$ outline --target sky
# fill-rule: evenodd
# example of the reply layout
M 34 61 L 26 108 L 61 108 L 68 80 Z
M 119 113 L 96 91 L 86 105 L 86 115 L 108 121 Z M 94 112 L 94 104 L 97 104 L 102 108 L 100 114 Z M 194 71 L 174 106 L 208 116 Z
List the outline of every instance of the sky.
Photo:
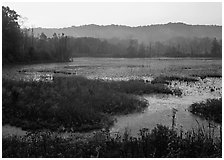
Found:
M 116 24 L 120 25 L 137 26 L 141 26 L 155 24 L 163 24 L 171 22 L 181 22 L 189 24 L 212 25 L 222 25 L 222 3 L 218 2 L 184 2 L 180 3 L 176 2 L 9 2 L 7 3 L 5 2 L 1 5 L 8 6 L 14 10 L 23 17 L 20 22 L 23 27 L 34 27 L 55 28 L 59 28 L 91 24 L 104 25 Z

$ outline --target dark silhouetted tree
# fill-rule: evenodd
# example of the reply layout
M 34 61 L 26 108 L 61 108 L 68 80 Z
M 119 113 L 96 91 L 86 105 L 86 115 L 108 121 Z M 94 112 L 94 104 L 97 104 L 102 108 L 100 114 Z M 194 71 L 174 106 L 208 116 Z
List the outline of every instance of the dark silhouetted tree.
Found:
M 18 19 L 20 16 L 13 10 L 12 10 L 8 7 L 6 7 L 2 6 L 2 52 L 3 64 L 8 62 L 12 62 L 17 61 L 21 59 L 20 55 L 22 48 L 21 42 L 22 34 L 20 27 L 18 23 Z

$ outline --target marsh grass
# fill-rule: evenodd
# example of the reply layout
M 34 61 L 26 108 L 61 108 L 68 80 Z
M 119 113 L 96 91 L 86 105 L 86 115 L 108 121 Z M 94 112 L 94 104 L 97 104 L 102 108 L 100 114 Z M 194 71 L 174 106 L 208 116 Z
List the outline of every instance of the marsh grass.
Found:
M 203 73 L 203 72 L 199 74 L 193 74 L 190 76 L 195 77 L 200 77 L 201 79 L 210 78 L 222 78 L 222 74 L 220 73 Z
M 32 157 L 64 157 L 68 158 L 83 157 L 98 157 L 111 158 L 115 157 L 120 158 L 132 158 L 136 157 L 141 158 L 145 157 L 152 158 L 165 158 L 169 157 L 174 158 L 178 157 L 181 158 L 185 158 L 222 157 L 222 142 L 221 137 L 210 137 L 208 132 L 204 132 L 203 129 L 194 130 L 185 132 L 185 133 L 177 131 L 161 125 L 159 125 L 150 131 L 146 128 L 141 129 L 138 137 L 131 137 L 127 131 L 123 136 L 118 135 L 115 137 L 110 136 L 109 130 L 103 131 L 96 134 L 90 139 L 83 141 L 76 141 L 72 138 L 63 138 L 48 131 L 31 133 L 23 137 L 4 137 L 2 142 L 3 148 L 2 152 L 4 158 L 9 157 L 25 158 Z
M 176 94 L 172 90 L 165 85 L 161 84 L 155 84 L 145 83 L 144 81 L 138 80 L 130 80 L 128 81 L 113 81 L 105 83 L 103 84 L 108 88 L 110 88 L 116 91 L 129 94 L 135 94 L 139 95 L 146 94 L 156 93 L 171 94 Z
M 176 81 L 191 82 L 195 82 L 199 80 L 193 77 L 188 77 L 178 76 L 172 75 L 174 76 L 159 76 L 155 78 L 155 79 L 150 82 L 153 84 L 169 84 L 171 80 L 172 81 Z
M 113 120 L 111 115 L 120 114 L 126 114 L 131 112 L 140 111 L 146 107 L 147 107 L 147 101 L 140 98 L 136 95 L 151 93 L 164 93 L 171 94 L 176 93 L 171 90 L 165 85 L 151 84 L 147 84 L 142 81 L 137 80 L 133 81 L 107 82 L 99 80 L 90 80 L 83 77 L 59 77 L 54 77 L 53 82 L 38 82 L 32 81 L 28 82 L 3 79 L 3 87 L 2 91 L 3 99 L 3 104 L 2 108 L 3 114 L 3 124 L 9 124 L 20 127 L 26 130 L 31 130 L 46 129 L 57 130 L 60 128 L 64 128 L 69 131 L 84 131 L 101 128 L 112 124 Z
M 218 123 L 222 123 L 222 98 L 218 98 L 220 99 L 208 99 L 208 100 L 204 102 L 196 103 L 192 104 L 189 108 L 190 112 L 192 112 L 194 114 L 204 118 L 210 120 L 214 121 Z

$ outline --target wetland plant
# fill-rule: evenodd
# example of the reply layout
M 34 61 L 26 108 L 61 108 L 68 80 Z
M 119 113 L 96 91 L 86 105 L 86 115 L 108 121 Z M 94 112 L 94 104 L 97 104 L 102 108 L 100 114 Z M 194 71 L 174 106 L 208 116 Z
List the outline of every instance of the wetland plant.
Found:
M 220 99 L 209 99 L 204 102 L 196 103 L 192 104 L 189 108 L 189 111 L 192 113 L 209 120 L 215 121 L 217 123 L 222 123 L 222 98 L 218 98 Z
M 16 81 L 3 79 L 3 87 L 2 91 L 3 99 L 3 104 L 2 108 L 3 114 L 3 124 L 9 124 L 28 129 L 34 130 L 46 128 L 49 129 L 56 130 L 61 126 L 69 130 L 83 131 L 101 128 L 106 125 L 111 125 L 112 123 L 111 115 L 118 114 L 125 114 L 136 111 L 139 111 L 147 107 L 147 102 L 131 94 L 127 94 L 124 90 L 118 89 L 110 84 L 97 80 L 90 80 L 80 77 L 63 77 L 61 78 L 54 78 L 53 82 L 33 82 Z
M 138 137 L 131 137 L 126 131 L 124 136 L 111 137 L 109 133 L 99 133 L 92 137 L 84 140 L 77 140 L 73 137 L 64 138 L 54 133 L 47 131 L 29 133 L 24 137 L 3 137 L 2 142 L 3 149 L 2 152 L 4 158 L 9 157 L 25 158 L 36 157 L 66 158 L 85 157 L 98 157 L 111 158 L 115 157 L 120 158 L 141 158 L 145 157 L 152 158 L 189 158 L 222 157 L 222 141 L 221 137 L 210 137 L 208 132 L 202 132 L 202 129 L 194 130 L 181 133 L 166 126 L 159 125 L 150 131 L 146 128 L 141 129 Z
M 176 81 L 191 82 L 195 82 L 199 80 L 193 77 L 185 77 L 177 76 L 173 75 L 175 76 L 159 76 L 155 78 L 155 79 L 150 82 L 153 84 L 158 84 L 156 83 L 163 84 L 170 84 L 170 81 Z
M 147 107 L 147 101 L 137 95 L 153 93 L 176 94 L 176 95 L 181 94 L 181 91 L 177 89 L 172 90 L 165 85 L 157 84 L 149 84 L 138 80 L 107 82 L 100 80 L 92 80 L 82 77 L 54 77 L 52 82 L 33 81 L 27 82 L 3 79 L 3 87 L 2 91 L 3 99 L 3 104 L 2 108 L 3 114 L 3 124 L 9 124 L 27 129 L 36 130 L 45 128 L 55 130 L 62 126 L 68 130 L 83 131 L 101 128 L 106 125 L 111 125 L 113 121 L 110 115 L 121 114 L 126 114 L 131 112 L 140 111 Z
M 196 77 L 200 77 L 201 79 L 210 78 L 222 78 L 222 74 L 220 73 L 203 73 L 203 72 L 199 74 L 193 74 L 190 76 Z

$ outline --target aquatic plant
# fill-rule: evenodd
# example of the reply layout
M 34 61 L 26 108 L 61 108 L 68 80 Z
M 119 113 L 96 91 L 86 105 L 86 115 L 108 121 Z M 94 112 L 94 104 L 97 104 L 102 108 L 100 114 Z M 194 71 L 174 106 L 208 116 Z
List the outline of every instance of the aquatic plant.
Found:
M 192 113 L 207 119 L 210 120 L 212 120 L 218 123 L 222 123 L 222 98 L 218 98 L 220 99 L 209 99 L 204 102 L 196 103 L 192 104 L 189 108 L 189 111 L 192 112 Z
M 220 73 L 213 73 L 215 72 L 211 73 L 205 73 L 207 72 L 203 73 L 203 72 L 199 74 L 193 74 L 190 76 L 196 77 L 200 77 L 201 79 L 210 78 L 222 78 L 222 74 Z
M 193 77 L 179 76 L 172 75 L 174 76 L 159 76 L 152 80 L 151 83 L 154 84 L 158 84 L 156 83 L 163 84 L 169 84 L 171 80 L 172 81 L 178 81 L 191 82 L 195 82 L 199 80 Z

